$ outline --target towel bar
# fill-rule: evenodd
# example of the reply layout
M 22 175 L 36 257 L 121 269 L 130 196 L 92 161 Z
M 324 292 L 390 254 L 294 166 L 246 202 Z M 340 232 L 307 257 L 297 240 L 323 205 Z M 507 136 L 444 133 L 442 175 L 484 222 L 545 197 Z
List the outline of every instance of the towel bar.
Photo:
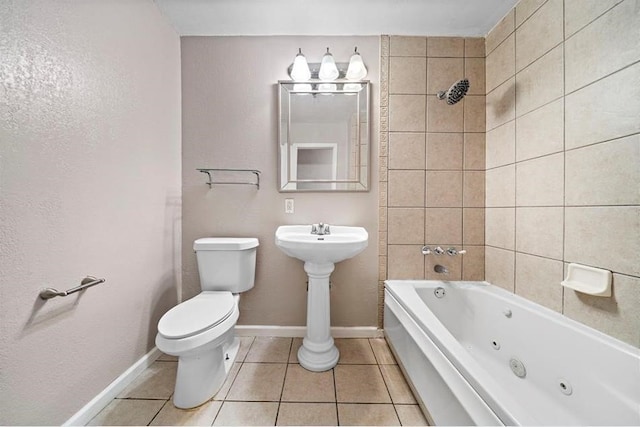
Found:
M 41 299 L 46 300 L 59 296 L 63 297 L 80 291 L 104 282 L 105 282 L 105 279 L 98 279 L 92 276 L 87 276 L 82 280 L 80 285 L 76 287 L 69 289 L 65 291 L 59 291 L 53 288 L 47 288 L 40 291 L 39 296 Z

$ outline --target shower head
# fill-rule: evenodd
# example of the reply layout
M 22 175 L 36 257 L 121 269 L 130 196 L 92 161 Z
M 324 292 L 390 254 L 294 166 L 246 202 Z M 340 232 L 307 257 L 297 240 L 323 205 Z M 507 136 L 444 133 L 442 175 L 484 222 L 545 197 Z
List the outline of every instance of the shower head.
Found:
M 453 105 L 460 101 L 466 94 L 469 88 L 469 80 L 465 78 L 458 81 L 451 86 L 446 92 L 442 91 L 438 92 L 437 97 L 442 100 L 442 99 L 446 99 L 448 105 Z

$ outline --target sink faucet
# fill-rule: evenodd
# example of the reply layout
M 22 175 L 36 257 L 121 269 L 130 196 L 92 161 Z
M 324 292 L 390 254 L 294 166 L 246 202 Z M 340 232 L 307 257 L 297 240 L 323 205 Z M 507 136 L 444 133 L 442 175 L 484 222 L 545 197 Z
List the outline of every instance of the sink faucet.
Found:
M 323 224 L 325 223 L 321 222 L 318 224 L 313 224 L 312 227 L 311 234 L 323 235 L 327 235 L 330 234 L 330 228 L 328 224 Z

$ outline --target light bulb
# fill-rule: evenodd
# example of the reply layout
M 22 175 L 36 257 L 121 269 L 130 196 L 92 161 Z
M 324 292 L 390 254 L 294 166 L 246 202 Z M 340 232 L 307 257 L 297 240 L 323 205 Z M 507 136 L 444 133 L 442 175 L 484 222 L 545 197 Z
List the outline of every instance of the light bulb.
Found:
M 339 72 L 332 54 L 329 52 L 329 48 L 327 48 L 327 52 L 323 56 L 318 76 L 320 80 L 330 81 L 334 80 L 339 77 Z
M 367 74 L 367 70 L 363 62 L 361 55 L 357 52 L 357 48 L 356 46 L 354 53 L 351 57 L 349 63 L 348 70 L 347 68 L 346 78 L 350 80 L 361 80 L 365 78 Z
M 294 60 L 290 75 L 294 81 L 307 81 L 311 78 L 311 73 L 305 56 L 301 52 L 301 48 L 299 48 L 299 51 Z

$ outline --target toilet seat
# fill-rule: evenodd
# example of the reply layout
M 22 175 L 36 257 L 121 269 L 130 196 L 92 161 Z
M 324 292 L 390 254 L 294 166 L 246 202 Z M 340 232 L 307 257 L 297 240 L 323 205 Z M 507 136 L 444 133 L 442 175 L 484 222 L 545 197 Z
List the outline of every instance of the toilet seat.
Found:
M 223 322 L 233 313 L 235 306 L 235 301 L 231 292 L 225 291 L 208 291 L 200 294 L 174 307 L 162 316 L 158 324 L 158 333 L 166 339 L 178 339 L 190 337 L 212 328 Z

